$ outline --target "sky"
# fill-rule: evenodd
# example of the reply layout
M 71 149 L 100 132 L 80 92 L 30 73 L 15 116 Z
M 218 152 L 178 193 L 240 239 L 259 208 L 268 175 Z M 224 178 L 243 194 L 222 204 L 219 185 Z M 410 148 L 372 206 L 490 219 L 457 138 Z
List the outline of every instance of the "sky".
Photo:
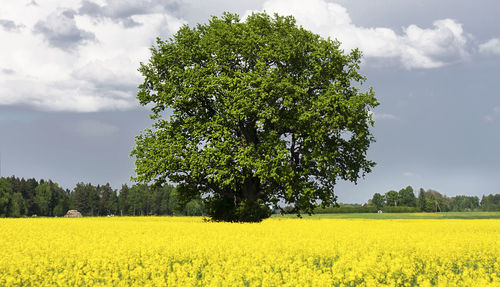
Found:
M 366 155 L 378 165 L 358 183 L 340 182 L 335 189 L 341 203 L 364 203 L 376 192 L 383 193 L 410 185 L 415 188 L 434 189 L 448 196 L 500 193 L 500 91 L 498 87 L 500 71 L 500 2 L 492 0 L 475 1 L 391 0 L 368 1 L 356 0 L 266 0 L 244 1 L 220 0 L 3 0 L 0 9 L 0 135 L 1 175 L 52 180 L 71 190 L 77 182 L 108 183 L 117 189 L 134 175 L 134 161 L 129 155 L 135 144 L 134 137 L 152 125 L 147 107 L 141 107 L 136 99 L 137 87 L 143 79 L 137 69 L 141 62 L 147 62 L 155 38 L 169 39 L 183 24 L 191 26 L 208 21 L 212 15 L 219 16 L 225 11 L 236 13 L 243 17 L 259 11 L 295 16 L 298 24 L 325 38 L 339 39 L 345 51 L 358 47 L 364 55 L 360 72 L 368 78 L 361 89 L 373 88 L 380 103 L 374 110 L 375 125 L 372 131 L 376 139 Z

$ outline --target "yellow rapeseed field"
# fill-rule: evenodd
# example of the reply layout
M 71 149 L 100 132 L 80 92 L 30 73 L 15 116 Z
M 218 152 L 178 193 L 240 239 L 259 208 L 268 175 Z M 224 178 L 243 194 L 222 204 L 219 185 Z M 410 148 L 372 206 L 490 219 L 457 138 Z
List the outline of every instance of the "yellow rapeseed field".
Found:
M 429 219 L 395 220 L 345 219 L 321 219 L 307 220 L 272 218 L 257 224 L 207 223 L 199 218 L 133 217 L 115 218 L 32 218 L 0 220 L 0 286 L 432 286 L 500 286 L 500 220 L 449 220 Z

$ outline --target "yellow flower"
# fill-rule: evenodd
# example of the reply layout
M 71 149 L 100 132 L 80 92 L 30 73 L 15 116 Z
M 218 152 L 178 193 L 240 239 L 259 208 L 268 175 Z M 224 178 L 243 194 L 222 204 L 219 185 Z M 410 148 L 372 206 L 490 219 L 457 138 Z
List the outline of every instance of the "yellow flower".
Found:
M 46 218 L 0 219 L 0 286 L 243 286 L 480 286 L 500 286 L 500 220 L 461 220 L 443 219 L 391 220 L 335 219 L 307 220 L 272 218 L 258 224 L 206 223 L 199 218 L 180 217 L 116 217 L 112 218 Z

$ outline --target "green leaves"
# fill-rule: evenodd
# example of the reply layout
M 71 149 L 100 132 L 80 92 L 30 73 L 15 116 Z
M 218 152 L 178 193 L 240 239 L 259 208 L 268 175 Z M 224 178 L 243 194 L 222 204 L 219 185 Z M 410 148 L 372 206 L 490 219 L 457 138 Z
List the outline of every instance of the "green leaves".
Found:
M 136 140 L 137 147 L 131 152 L 136 158 L 136 179 L 140 181 L 173 182 L 185 186 L 187 190 L 196 190 L 209 201 L 213 198 L 215 207 L 232 205 L 233 215 L 244 206 L 252 207 L 278 203 L 295 204 L 297 211 L 311 212 L 317 204 L 332 205 L 336 199 L 333 188 L 337 178 L 354 181 L 370 170 L 374 163 L 366 159 L 366 152 L 373 139 L 369 129 L 373 122 L 369 111 L 378 104 L 373 91 L 359 92 L 359 88 L 351 84 L 365 80 L 358 72 L 361 54 L 357 49 L 346 55 L 339 47 L 340 42 L 322 38 L 296 25 L 293 17 L 270 16 L 265 14 L 253 14 L 242 23 L 237 15 L 225 13 L 221 18 L 213 17 L 208 24 L 200 24 L 193 28 L 183 26 L 173 38 L 165 41 L 158 39 L 149 62 L 139 67 L 144 79 L 137 97 L 143 105 L 152 104 L 152 118 L 156 120 L 154 127 L 143 132 Z M 164 118 L 165 110 L 172 114 L 169 119 Z M 242 220 L 240 216 L 234 215 L 234 220 Z

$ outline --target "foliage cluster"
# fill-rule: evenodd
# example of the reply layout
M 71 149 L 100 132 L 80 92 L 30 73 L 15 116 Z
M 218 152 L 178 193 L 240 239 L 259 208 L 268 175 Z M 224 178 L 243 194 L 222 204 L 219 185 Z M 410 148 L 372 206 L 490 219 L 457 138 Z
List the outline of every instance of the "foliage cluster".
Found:
M 63 216 L 70 207 L 70 192 L 61 188 L 58 184 L 50 181 L 30 179 L 26 180 L 13 177 L 7 178 L 0 178 L 0 217 L 18 217 L 27 215 L 38 214 L 46 216 Z
M 494 194 L 496 195 L 491 194 L 487 196 L 483 196 L 481 200 L 481 209 L 485 211 L 500 211 L 500 194 Z

